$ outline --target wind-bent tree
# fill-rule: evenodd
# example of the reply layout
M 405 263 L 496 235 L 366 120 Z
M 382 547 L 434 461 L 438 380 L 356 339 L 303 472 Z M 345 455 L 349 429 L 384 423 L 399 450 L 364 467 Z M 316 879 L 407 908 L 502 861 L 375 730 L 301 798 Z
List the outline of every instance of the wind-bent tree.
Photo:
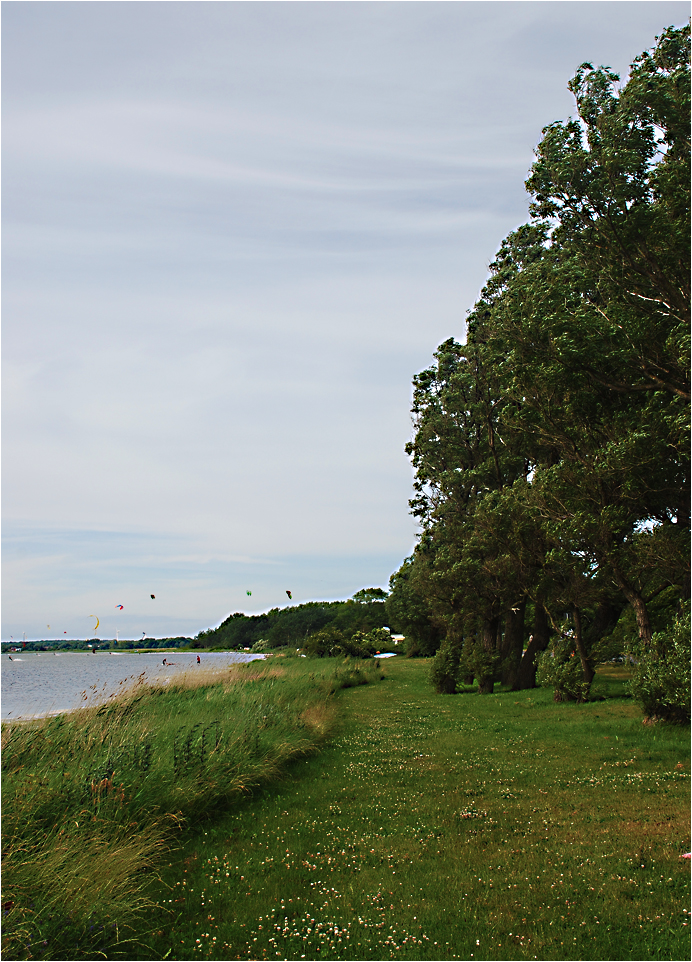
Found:
M 545 128 L 528 181 L 531 221 L 504 240 L 469 322 L 467 345 L 446 341 L 436 353 L 437 364 L 414 379 L 414 438 L 408 447 L 416 473 L 413 513 L 419 517 L 425 534 L 414 556 L 411 578 L 447 634 L 438 664 L 472 668 L 482 691 L 490 691 L 499 671 L 509 684 L 532 683 L 533 657 L 547 642 L 547 627 L 566 636 L 579 658 L 587 688 L 593 675 L 592 649 L 617 620 L 625 602 L 632 608 L 641 642 L 648 644 L 652 636 L 651 601 L 664 598 L 672 614 L 677 599 L 689 598 L 689 406 L 690 228 L 689 27 L 665 30 L 654 49 L 635 60 L 627 83 L 618 90 L 618 77 L 608 69 L 582 65 L 570 85 L 576 101 L 576 118 Z M 526 605 L 533 611 L 536 631 L 522 659 Z

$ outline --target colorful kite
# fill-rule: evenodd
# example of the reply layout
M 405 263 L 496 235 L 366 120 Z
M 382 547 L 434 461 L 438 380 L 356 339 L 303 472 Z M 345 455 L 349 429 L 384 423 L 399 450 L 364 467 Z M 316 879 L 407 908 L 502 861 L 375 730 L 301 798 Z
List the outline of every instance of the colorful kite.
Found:
M 251 596 L 252 594 L 253 593 L 249 590 L 247 590 L 246 593 L 246 595 Z
M 292 595 L 291 591 L 287 590 L 286 589 L 286 593 L 289 599 L 292 599 Z
M 122 605 L 118 605 L 114 607 L 119 610 L 123 610 L 124 608 L 124 606 Z
M 155 595 L 153 594 L 150 595 L 151 599 L 155 599 Z
M 95 617 L 96 619 L 96 625 L 95 625 L 93 630 L 96 631 L 99 626 L 100 622 L 98 616 L 94 616 L 92 615 L 88 617 Z

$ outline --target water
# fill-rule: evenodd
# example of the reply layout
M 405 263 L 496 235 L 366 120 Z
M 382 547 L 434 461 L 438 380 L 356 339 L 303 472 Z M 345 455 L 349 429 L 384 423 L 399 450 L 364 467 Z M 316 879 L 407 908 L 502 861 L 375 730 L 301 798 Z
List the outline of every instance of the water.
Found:
M 128 679 L 133 680 L 144 672 L 147 680 L 164 681 L 179 672 L 196 668 L 197 651 L 164 653 L 100 652 L 96 654 L 77 652 L 12 653 L 12 662 L 6 653 L 0 658 L 1 700 L 1 718 L 5 720 L 57 713 L 78 707 L 84 703 L 83 694 L 107 697 L 118 689 L 120 683 Z M 214 653 L 200 652 L 201 666 L 220 668 L 235 663 L 244 662 L 265 656 L 235 652 Z M 166 666 L 162 664 L 164 657 L 173 664 Z

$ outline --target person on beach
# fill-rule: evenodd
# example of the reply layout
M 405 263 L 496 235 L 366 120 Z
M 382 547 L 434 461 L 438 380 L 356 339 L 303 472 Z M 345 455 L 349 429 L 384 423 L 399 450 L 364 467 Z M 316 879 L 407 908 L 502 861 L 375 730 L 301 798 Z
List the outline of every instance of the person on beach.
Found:
M 197 655 L 197 664 L 199 664 L 201 663 L 201 659 L 199 655 Z
M 166 658 L 164 658 L 162 663 L 165 667 L 166 663 L 167 665 Z

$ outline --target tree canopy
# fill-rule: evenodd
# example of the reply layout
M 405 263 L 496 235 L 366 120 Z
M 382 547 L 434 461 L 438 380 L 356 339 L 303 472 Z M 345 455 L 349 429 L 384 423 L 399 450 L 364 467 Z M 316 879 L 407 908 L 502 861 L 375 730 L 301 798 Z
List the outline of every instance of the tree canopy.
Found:
M 535 684 L 536 657 L 553 636 L 562 644 L 558 660 L 576 653 L 587 691 L 595 660 L 615 626 L 630 617 L 642 645 L 689 600 L 689 528 L 690 110 L 689 27 L 666 29 L 653 48 L 635 59 L 625 85 L 609 68 L 583 63 L 568 86 L 575 98 L 576 116 L 545 128 L 526 185 L 530 198 L 530 220 L 503 240 L 478 301 L 469 315 L 466 344 L 450 339 L 439 347 L 432 366 L 414 378 L 414 436 L 407 448 L 415 470 L 415 495 L 410 507 L 423 526 L 419 545 L 397 575 L 445 639 L 437 657 L 439 690 L 452 690 L 458 677 L 476 675 L 481 691 L 491 691 L 498 677 L 518 688 Z

